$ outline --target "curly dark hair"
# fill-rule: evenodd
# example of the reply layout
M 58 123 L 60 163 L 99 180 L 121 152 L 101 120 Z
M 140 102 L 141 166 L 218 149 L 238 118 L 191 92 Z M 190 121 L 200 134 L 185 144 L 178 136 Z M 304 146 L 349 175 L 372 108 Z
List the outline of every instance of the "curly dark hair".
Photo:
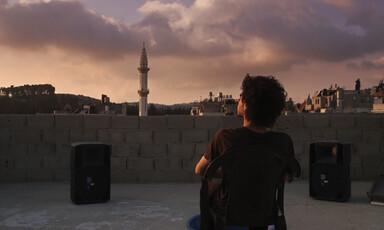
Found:
M 247 74 L 244 79 L 241 86 L 242 94 L 242 102 L 246 104 L 247 108 L 245 112 L 245 116 L 247 120 L 251 120 L 254 124 L 266 127 L 272 127 L 274 123 L 279 116 L 285 108 L 286 92 L 284 88 L 278 80 L 272 76 L 251 76 Z

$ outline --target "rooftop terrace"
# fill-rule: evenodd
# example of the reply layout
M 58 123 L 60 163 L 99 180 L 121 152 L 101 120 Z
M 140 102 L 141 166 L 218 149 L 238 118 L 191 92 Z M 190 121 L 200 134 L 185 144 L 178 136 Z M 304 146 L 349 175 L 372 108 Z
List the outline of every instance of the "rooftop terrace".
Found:
M 156 229 L 177 230 L 186 229 L 185 224 L 189 218 L 199 213 L 199 183 L 175 183 L 143 184 L 115 183 L 111 185 L 111 200 L 106 203 L 83 205 L 75 205 L 71 203 L 69 192 L 69 182 L 40 183 L 20 183 L 0 184 L 0 229 L 108 229 L 117 229 L 142 230 Z M 384 226 L 384 207 L 371 205 L 366 194 L 372 183 L 356 181 L 352 182 L 352 197 L 348 202 L 344 203 L 331 202 L 312 199 L 308 194 L 308 181 L 300 180 L 286 185 L 285 196 L 285 207 L 288 229 L 303 230 L 363 229 L 368 230 L 382 230 Z

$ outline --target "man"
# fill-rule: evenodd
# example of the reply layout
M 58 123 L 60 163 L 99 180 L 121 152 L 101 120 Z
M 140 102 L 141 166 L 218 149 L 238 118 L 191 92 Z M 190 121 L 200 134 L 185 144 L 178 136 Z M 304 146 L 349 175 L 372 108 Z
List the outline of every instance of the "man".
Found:
M 215 135 L 208 149 L 200 160 L 195 169 L 195 173 L 199 175 L 203 175 L 208 165 L 217 157 L 228 149 L 232 147 L 252 144 L 256 139 L 282 147 L 290 155 L 294 156 L 293 142 L 289 135 L 279 132 L 270 131 L 270 129 L 281 114 L 285 107 L 286 92 L 281 84 L 272 76 L 263 76 L 251 77 L 248 73 L 244 79 L 241 86 L 242 92 L 240 96 L 237 112 L 238 116 L 243 118 L 244 122 L 242 128 L 232 129 L 222 129 Z M 293 177 L 289 172 L 286 176 L 286 181 L 292 181 Z
M 234 129 L 222 129 L 215 135 L 207 150 L 196 166 L 195 173 L 199 175 L 204 175 L 206 169 L 211 162 L 227 150 L 233 147 L 248 145 L 252 144 L 256 142 L 274 145 L 280 147 L 287 154 L 294 157 L 294 152 L 292 139 L 286 133 L 271 131 L 270 129 L 281 114 L 285 107 L 286 92 L 281 84 L 272 76 L 259 76 L 253 77 L 247 74 L 242 82 L 240 98 L 237 111 L 238 115 L 244 119 L 243 127 Z M 293 180 L 292 172 L 288 171 L 286 173 L 285 180 L 289 182 Z M 252 229 L 267 229 L 267 226 L 259 228 Z

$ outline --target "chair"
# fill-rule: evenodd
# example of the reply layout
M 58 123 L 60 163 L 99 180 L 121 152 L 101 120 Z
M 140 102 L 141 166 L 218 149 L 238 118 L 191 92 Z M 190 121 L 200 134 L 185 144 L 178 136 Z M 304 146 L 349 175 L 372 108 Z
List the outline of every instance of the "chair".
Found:
M 277 229 L 285 229 L 284 206 L 284 177 L 287 172 L 291 173 L 295 176 L 300 176 L 300 166 L 294 157 L 288 155 L 275 145 L 271 145 L 259 143 L 257 144 L 238 147 L 230 149 L 210 163 L 203 177 L 202 183 L 200 207 L 201 209 L 201 229 L 225 229 L 225 226 L 250 226 L 255 227 L 262 226 L 275 225 Z

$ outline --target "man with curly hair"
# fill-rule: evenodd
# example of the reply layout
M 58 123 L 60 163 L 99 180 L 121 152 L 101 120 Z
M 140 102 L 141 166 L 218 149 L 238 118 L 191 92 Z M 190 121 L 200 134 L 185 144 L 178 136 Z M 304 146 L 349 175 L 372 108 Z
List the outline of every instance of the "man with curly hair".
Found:
M 248 73 L 243 80 L 241 87 L 242 92 L 240 96 L 237 112 L 238 116 L 243 118 L 244 122 L 242 128 L 228 129 L 223 129 L 216 133 L 207 150 L 199 162 L 196 166 L 195 173 L 200 175 L 204 175 L 206 169 L 211 162 L 227 150 L 233 147 L 248 145 L 255 143 L 255 141 L 278 146 L 287 154 L 294 157 L 294 151 L 292 139 L 289 135 L 281 132 L 271 131 L 270 129 L 274 124 L 276 120 L 282 113 L 285 107 L 286 93 L 283 87 L 277 79 L 272 76 L 250 76 Z M 292 172 L 286 172 L 285 180 L 289 182 L 293 180 Z
M 231 147 L 247 145 L 253 143 L 255 139 L 262 140 L 266 143 L 274 144 L 283 148 L 289 154 L 294 156 L 293 142 L 289 135 L 279 132 L 269 130 L 273 125 L 278 117 L 282 114 L 285 106 L 286 93 L 283 87 L 275 77 L 271 76 L 258 76 L 254 77 L 247 74 L 244 79 L 241 86 L 242 92 L 240 96 L 237 112 L 238 116 L 243 118 L 244 122 L 242 128 L 230 129 L 222 129 L 215 135 L 209 147 L 197 165 L 196 164 L 195 174 L 203 175 L 208 165 L 217 157 Z M 287 175 L 287 180 L 292 180 L 291 176 Z

